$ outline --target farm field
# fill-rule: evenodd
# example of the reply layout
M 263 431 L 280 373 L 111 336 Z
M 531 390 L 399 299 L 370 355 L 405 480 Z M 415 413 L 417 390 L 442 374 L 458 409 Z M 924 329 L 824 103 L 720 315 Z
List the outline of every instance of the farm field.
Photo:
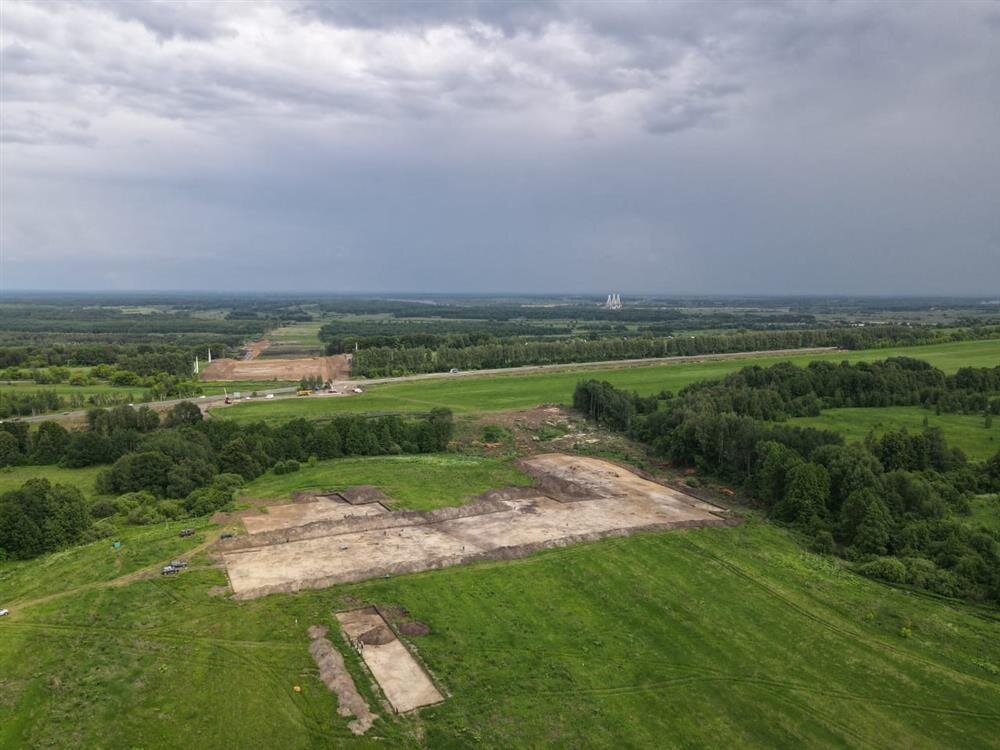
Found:
M 762 355 L 744 359 L 707 360 L 702 362 L 566 370 L 559 372 L 437 379 L 367 386 L 365 394 L 348 397 L 283 400 L 272 403 L 242 404 L 212 411 L 218 417 L 246 421 L 300 417 L 318 418 L 345 412 L 374 411 L 378 412 L 425 411 L 442 406 L 457 412 L 488 411 L 528 408 L 544 403 L 568 403 L 576 383 L 586 376 L 606 380 L 614 385 L 647 394 L 665 390 L 677 390 L 697 380 L 720 377 L 751 364 L 767 366 L 783 361 L 803 365 L 818 359 L 852 362 L 881 359 L 893 356 L 910 356 L 924 360 L 949 373 L 965 366 L 994 366 L 1000 364 L 1000 339 L 933 345 L 783 357 Z
M 425 510 L 459 504 L 473 496 L 492 488 L 531 485 L 532 479 L 508 462 L 499 459 L 453 454 L 431 454 L 334 459 L 303 466 L 300 471 L 282 475 L 269 472 L 247 484 L 241 491 L 243 498 L 281 499 L 290 497 L 293 492 L 305 490 L 335 490 L 363 484 L 376 485 L 393 500 L 392 509 Z
M 985 428 L 983 416 L 955 414 L 944 414 L 936 415 L 934 411 L 918 407 L 887 407 L 883 408 L 842 408 L 825 410 L 819 417 L 806 417 L 789 420 L 789 424 L 832 430 L 843 434 L 848 442 L 862 441 L 869 432 L 873 432 L 876 436 L 890 430 L 905 428 L 913 434 L 923 431 L 925 418 L 928 426 L 940 428 L 949 445 L 960 448 L 971 460 L 985 460 L 1000 450 L 1000 419 L 995 419 L 991 427 Z
M 970 606 L 917 596 L 857 577 L 833 561 L 804 552 L 781 530 L 753 520 L 745 526 L 644 534 L 544 552 L 512 562 L 482 564 L 241 602 L 208 594 L 226 578 L 198 555 L 189 571 L 177 577 L 140 579 L 115 587 L 79 586 L 117 573 L 94 565 L 110 552 L 104 541 L 4 569 L 0 598 L 15 599 L 12 615 L 0 623 L 0 746 L 97 747 L 330 747 L 377 742 L 394 746 L 535 746 L 540 741 L 567 746 L 837 746 L 990 747 L 1000 726 L 1000 628 L 995 618 Z M 342 649 L 358 688 L 381 717 L 363 738 L 353 738 L 307 651 L 309 624 L 323 624 L 339 642 L 333 611 L 359 601 L 404 607 L 431 632 L 410 640 L 447 695 L 445 702 L 410 716 L 387 720 L 352 649 Z M 160 555 L 180 554 L 198 542 L 176 538 L 175 529 L 155 528 L 125 539 L 124 550 L 154 545 Z M 58 598 L 29 602 L 42 571 L 66 593 Z

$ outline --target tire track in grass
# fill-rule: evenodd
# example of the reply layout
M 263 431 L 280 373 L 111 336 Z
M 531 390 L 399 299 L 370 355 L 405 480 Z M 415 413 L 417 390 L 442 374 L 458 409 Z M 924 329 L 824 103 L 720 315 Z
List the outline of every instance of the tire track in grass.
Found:
M 114 641 L 114 650 L 161 660 L 167 656 L 142 647 L 141 641 L 161 641 L 177 649 L 194 644 L 201 647 L 172 654 L 168 657 L 181 659 L 186 663 L 195 663 L 213 669 L 226 669 L 234 666 L 241 667 L 271 685 L 273 690 L 282 694 L 289 709 L 288 714 L 292 723 L 311 737 L 328 737 L 329 730 L 315 714 L 306 711 L 304 702 L 295 700 L 290 683 L 295 681 L 294 675 L 283 674 L 269 659 L 260 654 L 254 655 L 241 652 L 241 648 L 263 649 L 269 657 L 279 657 L 283 652 L 289 655 L 304 653 L 304 648 L 286 642 L 235 640 L 176 633 L 155 632 L 160 629 L 147 630 L 119 629 L 96 626 L 81 626 L 47 623 L 15 623 L 14 629 L 42 631 L 50 636 L 74 639 L 76 649 L 98 646 L 104 641 Z
M 787 596 L 736 564 L 702 547 L 685 535 L 677 534 L 679 540 L 698 554 L 714 561 L 722 567 L 754 585 L 799 614 L 826 629 L 842 637 L 858 642 L 865 642 L 873 651 L 875 646 L 922 665 L 934 671 L 953 675 L 977 683 L 981 687 L 986 687 L 995 690 L 996 684 L 979 676 L 957 670 L 953 667 L 936 662 L 901 648 L 891 643 L 857 630 L 852 630 L 835 624 L 793 601 Z
M 847 701 L 878 705 L 914 711 L 961 717 L 1000 721 L 1000 713 L 993 713 L 889 700 L 776 679 L 734 675 L 699 675 L 695 674 L 633 684 L 549 691 L 533 691 L 529 690 L 509 691 L 520 695 L 531 695 L 543 697 L 553 697 L 583 695 L 625 695 L 633 693 L 654 691 L 673 686 L 703 683 L 750 685 L 816 694 L 822 697 L 832 697 Z

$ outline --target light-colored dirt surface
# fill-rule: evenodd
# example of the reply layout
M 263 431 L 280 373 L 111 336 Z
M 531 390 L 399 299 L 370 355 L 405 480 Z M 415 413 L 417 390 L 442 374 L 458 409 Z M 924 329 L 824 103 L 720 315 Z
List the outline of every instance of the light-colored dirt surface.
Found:
M 347 380 L 350 376 L 350 356 L 345 354 L 326 357 L 308 357 L 288 359 L 279 358 L 217 359 L 203 369 L 200 376 L 201 380 L 226 381 L 236 381 L 240 380 L 261 381 L 271 380 L 292 381 L 308 377 L 320 376 L 324 381 Z
M 373 607 L 336 613 L 344 633 L 359 652 L 389 702 L 397 713 L 403 713 L 425 706 L 441 702 L 444 698 L 418 662 Z
M 389 512 L 380 503 L 372 503 L 361 505 L 352 505 L 342 500 L 324 496 L 313 501 L 267 506 L 267 513 L 242 516 L 242 520 L 248 533 L 255 534 L 274 530 L 300 526 L 318 521 L 337 520 L 350 516 L 366 516 Z
M 271 593 L 321 587 L 385 575 L 419 571 L 484 560 L 524 556 L 536 550 L 629 533 L 642 529 L 727 524 L 722 510 L 680 492 L 641 477 L 621 467 L 599 459 L 558 454 L 543 454 L 526 459 L 521 466 L 539 478 L 541 485 L 534 496 L 523 490 L 507 499 L 500 496 L 463 509 L 446 509 L 432 513 L 402 512 L 309 527 L 308 534 L 262 535 L 259 544 L 251 536 L 237 540 L 242 548 L 222 553 L 236 598 L 250 598 Z
M 255 359 L 258 357 L 267 349 L 271 346 L 271 342 L 267 339 L 262 339 L 257 341 L 251 342 L 245 346 L 246 353 L 245 360 L 251 360 Z
M 321 680 L 337 697 L 339 715 L 356 717 L 347 727 L 356 735 L 363 734 L 373 723 L 376 717 L 371 711 L 366 701 L 358 692 L 351 676 L 346 668 L 341 654 L 325 636 L 327 631 L 325 627 L 312 626 L 308 629 L 311 640 L 309 650 L 319 669 Z

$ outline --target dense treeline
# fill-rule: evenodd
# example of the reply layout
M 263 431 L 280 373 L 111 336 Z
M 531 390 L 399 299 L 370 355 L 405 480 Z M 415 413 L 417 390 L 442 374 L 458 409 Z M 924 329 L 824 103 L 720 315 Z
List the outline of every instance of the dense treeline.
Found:
M 1000 534 L 985 528 L 975 528 L 962 517 L 969 512 L 971 494 L 1000 490 L 1000 452 L 983 465 L 969 464 L 961 451 L 949 447 L 938 429 L 929 429 L 918 435 L 896 430 L 848 447 L 837 433 L 766 422 L 828 405 L 882 406 L 897 403 L 920 403 L 927 393 L 942 399 L 953 393 L 996 393 L 998 369 L 968 370 L 951 377 L 913 360 L 899 359 L 860 365 L 815 363 L 804 369 L 781 364 L 772 368 L 749 367 L 722 380 L 693 384 L 676 395 L 666 392 L 645 398 L 594 380 L 579 383 L 574 394 L 574 406 L 585 414 L 650 446 L 658 454 L 744 487 L 777 520 L 794 525 L 808 535 L 815 550 L 844 556 L 864 574 L 928 589 L 944 595 L 1000 601 Z
M 88 510 L 84 503 L 81 519 L 79 492 L 57 486 L 25 485 L 19 490 L 0 496 L 0 556 L 20 558 L 33 556 L 114 528 L 106 523 L 96 531 L 90 529 L 90 520 L 117 516 L 126 523 L 142 524 L 211 513 L 228 506 L 237 487 L 273 468 L 278 474 L 296 470 L 302 461 L 350 456 L 437 452 L 446 449 L 452 435 L 452 418 L 449 410 L 439 409 L 419 418 L 343 416 L 321 424 L 301 419 L 274 426 L 263 423 L 244 425 L 222 420 L 203 420 L 197 405 L 182 401 L 161 419 L 152 409 L 123 407 L 91 410 L 86 430 L 71 432 L 54 422 L 44 422 L 33 435 L 23 423 L 0 423 L 0 466 L 21 464 L 57 464 L 69 468 L 111 464 L 97 475 L 96 490 L 100 495 L 117 496 L 116 500 L 99 500 Z
M 384 377 L 427 372 L 443 372 L 453 369 L 487 369 L 520 366 L 756 351 L 824 346 L 851 349 L 877 348 L 892 345 L 910 345 L 998 335 L 999 331 L 988 329 L 942 332 L 931 329 L 900 326 L 871 326 L 862 328 L 846 328 L 811 330 L 752 332 L 684 337 L 660 337 L 646 336 L 548 341 L 543 340 L 475 345 L 459 348 L 449 346 L 404 348 L 380 347 L 359 350 L 353 357 L 352 373 L 364 377 Z
M 0 347 L 0 370 L 27 368 L 34 370 L 41 368 L 110 366 L 133 372 L 141 376 L 163 373 L 178 375 L 187 375 L 191 373 L 193 360 L 196 355 L 204 358 L 210 346 L 216 357 L 226 356 L 236 350 L 221 340 L 210 340 L 196 344 L 148 343 L 130 344 L 58 344 L 39 346 L 12 346 Z

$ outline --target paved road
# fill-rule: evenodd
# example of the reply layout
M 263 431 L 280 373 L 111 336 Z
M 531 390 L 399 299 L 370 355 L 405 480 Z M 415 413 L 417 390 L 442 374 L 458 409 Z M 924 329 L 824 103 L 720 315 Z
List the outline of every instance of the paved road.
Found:
M 337 381 L 333 385 L 340 391 L 358 386 L 365 387 L 371 385 L 445 378 L 460 378 L 528 374 L 532 373 L 615 368 L 626 366 L 633 366 L 766 356 L 782 356 L 826 353 L 837 350 L 832 347 L 773 350 L 635 359 L 630 359 L 576 363 L 527 366 L 494 369 L 461 371 L 457 373 L 429 373 L 394 377 Z M 142 404 L 158 410 L 165 410 L 183 401 L 194 401 L 204 410 L 210 407 L 224 405 L 225 395 L 210 396 L 149 402 Z M 75 420 L 85 417 L 87 410 L 77 410 L 68 412 L 25 417 L 17 420 L 30 423 L 57 420 Z M 275 394 L 275 399 L 295 397 L 296 387 L 265 389 L 265 392 Z M 235 380 L 234 388 L 240 384 Z

